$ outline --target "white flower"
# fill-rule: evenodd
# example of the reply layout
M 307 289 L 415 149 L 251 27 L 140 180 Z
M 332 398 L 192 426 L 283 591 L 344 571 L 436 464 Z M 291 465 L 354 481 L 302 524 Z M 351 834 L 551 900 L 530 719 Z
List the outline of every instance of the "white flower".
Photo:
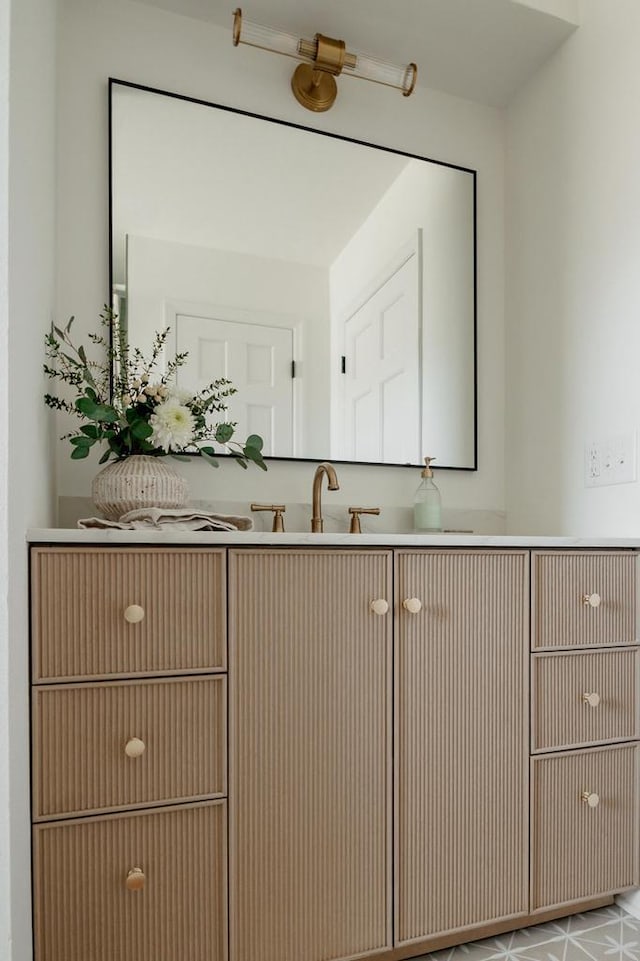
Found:
M 175 399 L 172 398 L 158 405 L 148 421 L 153 428 L 151 441 L 154 445 L 167 451 L 182 449 L 190 444 L 193 440 L 195 420 L 190 410 L 186 406 L 179 404 Z
M 186 389 L 171 385 L 168 389 L 168 401 L 182 405 L 184 405 L 193 400 L 193 393 Z

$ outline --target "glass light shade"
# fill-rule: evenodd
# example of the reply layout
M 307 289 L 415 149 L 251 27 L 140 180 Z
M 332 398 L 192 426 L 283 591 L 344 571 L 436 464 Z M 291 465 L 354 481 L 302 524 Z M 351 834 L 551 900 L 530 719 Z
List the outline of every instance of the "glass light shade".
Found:
M 234 13 L 234 45 L 244 44 L 292 57 L 298 60 L 312 62 L 314 58 L 313 51 L 316 45 L 312 42 L 302 43 L 298 37 L 290 34 L 246 19 L 239 8 Z
M 417 66 L 413 63 L 403 66 L 399 66 L 370 56 L 359 52 L 355 51 L 355 66 L 351 67 L 346 61 L 343 70 L 343 74 L 361 78 L 399 89 L 407 96 L 413 91 L 417 77 Z
M 285 55 L 304 62 L 315 63 L 318 51 L 318 35 L 312 40 L 304 39 L 274 28 L 268 27 L 246 19 L 239 7 L 234 13 L 233 41 L 235 45 L 244 44 Z M 359 52 L 346 51 L 344 57 L 341 73 L 379 83 L 401 90 L 406 97 L 413 91 L 417 78 L 417 67 L 415 63 L 399 66 Z M 327 38 L 328 43 L 334 44 L 337 42 Z

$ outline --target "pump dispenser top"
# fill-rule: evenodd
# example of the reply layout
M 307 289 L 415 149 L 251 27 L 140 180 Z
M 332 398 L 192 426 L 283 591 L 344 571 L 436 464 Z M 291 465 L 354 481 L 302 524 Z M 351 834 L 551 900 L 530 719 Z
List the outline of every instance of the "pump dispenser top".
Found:
M 425 456 L 424 461 L 426 466 L 422 471 L 422 477 L 433 477 L 433 471 L 431 468 L 431 462 L 437 458 L 433 457 Z
M 424 456 L 425 466 L 422 472 L 422 480 L 416 492 L 414 500 L 414 528 L 416 532 L 440 532 L 442 528 L 441 495 L 433 479 L 433 471 L 430 464 L 436 458 L 428 456 Z

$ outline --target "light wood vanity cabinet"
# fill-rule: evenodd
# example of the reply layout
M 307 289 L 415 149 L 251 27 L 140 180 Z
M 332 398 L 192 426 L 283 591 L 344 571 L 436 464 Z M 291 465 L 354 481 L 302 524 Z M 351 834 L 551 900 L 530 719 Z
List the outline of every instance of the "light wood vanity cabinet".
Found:
M 636 555 L 632 552 L 531 552 L 526 550 L 43 546 L 32 548 L 32 707 L 35 955 L 37 961 L 348 961 L 360 958 L 394 961 L 594 904 L 638 882 L 638 656 L 636 628 Z
M 532 552 L 532 601 L 531 850 L 531 912 L 596 896 L 617 893 L 639 883 L 638 846 L 639 709 L 638 698 L 637 595 L 638 559 L 632 552 L 555 552 Z M 607 743 L 611 746 L 569 751 L 562 749 Z
M 528 712 L 527 701 L 529 592 L 528 587 L 528 553 L 417 552 L 396 554 L 396 790 L 397 806 L 396 869 L 397 880 L 396 931 L 399 945 L 528 912 Z M 407 598 L 418 598 L 423 606 L 415 614 L 402 605 Z
M 307 551 L 230 551 L 230 670 L 232 679 L 230 705 L 230 949 L 234 961 L 309 961 L 348 958 L 391 947 L 391 846 L 392 574 L 390 552 Z M 374 599 L 388 600 L 389 614 L 376 616 L 369 606 Z
M 227 959 L 226 642 L 226 552 L 222 549 L 185 549 L 36 547 L 31 550 L 32 593 L 32 783 L 35 959 L 41 961 L 221 961 Z

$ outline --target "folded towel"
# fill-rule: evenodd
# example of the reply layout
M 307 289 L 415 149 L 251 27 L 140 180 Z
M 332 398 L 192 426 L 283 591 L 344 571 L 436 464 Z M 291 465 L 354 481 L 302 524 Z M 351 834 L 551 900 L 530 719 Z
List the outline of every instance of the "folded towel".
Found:
M 219 514 L 191 508 L 183 509 L 142 508 L 127 512 L 117 522 L 95 517 L 78 520 L 77 527 L 84 529 L 160 530 L 197 531 L 247 531 L 253 529 L 253 520 L 249 517 Z

